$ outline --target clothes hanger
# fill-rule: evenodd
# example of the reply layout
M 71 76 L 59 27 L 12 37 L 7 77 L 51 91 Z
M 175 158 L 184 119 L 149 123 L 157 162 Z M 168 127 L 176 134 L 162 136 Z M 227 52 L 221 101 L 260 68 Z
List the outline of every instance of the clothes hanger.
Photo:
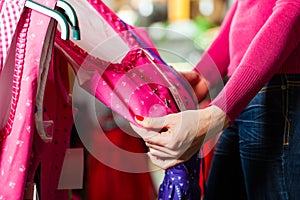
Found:
M 63 13 L 67 18 L 67 19 L 71 25 L 73 33 L 72 38 L 75 40 L 80 40 L 80 32 L 79 25 L 76 13 L 74 9 L 69 3 L 64 0 L 58 0 L 56 6 L 61 9 L 62 9 Z
M 69 27 L 68 22 L 64 15 L 61 13 L 55 10 L 51 9 L 47 7 L 37 3 L 31 0 L 27 0 L 25 3 L 25 5 L 26 7 L 41 13 L 46 15 L 56 20 L 58 23 L 61 29 L 61 38 L 64 40 L 68 40 L 69 38 Z

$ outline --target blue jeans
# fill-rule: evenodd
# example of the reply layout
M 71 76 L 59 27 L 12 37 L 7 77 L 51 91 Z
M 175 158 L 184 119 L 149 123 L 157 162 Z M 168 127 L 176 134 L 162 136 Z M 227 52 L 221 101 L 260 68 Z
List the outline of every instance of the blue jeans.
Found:
M 237 199 L 260 200 L 296 200 L 300 199 L 300 75 L 275 75 L 261 90 L 248 105 L 232 125 L 222 133 L 217 146 L 211 168 L 206 188 L 204 199 L 209 200 L 215 199 L 218 200 L 228 199 L 233 200 Z

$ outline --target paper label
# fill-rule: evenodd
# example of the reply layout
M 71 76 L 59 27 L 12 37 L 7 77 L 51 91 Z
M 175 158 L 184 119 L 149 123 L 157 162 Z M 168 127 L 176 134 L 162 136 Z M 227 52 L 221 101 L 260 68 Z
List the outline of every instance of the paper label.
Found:
M 64 160 L 61 173 L 59 182 L 58 189 L 82 189 L 83 184 L 84 164 L 84 153 L 83 148 L 73 148 L 71 149 L 67 149 Z

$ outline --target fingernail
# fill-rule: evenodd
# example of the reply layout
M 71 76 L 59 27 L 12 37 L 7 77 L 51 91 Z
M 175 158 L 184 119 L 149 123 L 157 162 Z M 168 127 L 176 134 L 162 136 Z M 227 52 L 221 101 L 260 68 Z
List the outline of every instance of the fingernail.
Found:
M 143 121 L 144 119 L 144 117 L 137 115 L 134 117 L 139 121 Z

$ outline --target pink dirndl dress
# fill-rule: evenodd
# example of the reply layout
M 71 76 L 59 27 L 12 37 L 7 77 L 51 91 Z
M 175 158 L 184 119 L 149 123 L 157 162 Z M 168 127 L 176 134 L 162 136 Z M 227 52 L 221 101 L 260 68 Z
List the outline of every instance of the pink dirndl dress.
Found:
M 49 17 L 25 7 L 25 1 L 6 0 L 1 2 L 0 6 L 1 10 L 0 42 L 1 54 L 1 73 L 0 77 L 1 81 L 0 87 L 1 93 L 1 108 L 0 112 L 1 116 L 1 127 L 0 136 L 1 140 L 0 159 L 0 199 L 23 199 L 30 167 L 34 153 L 33 148 L 33 139 L 36 131 L 34 117 L 39 74 L 42 69 L 48 65 L 47 61 L 52 54 L 53 42 L 55 31 L 48 31 L 56 29 L 56 25 L 50 21 Z M 38 3 L 54 8 L 56 1 L 46 0 L 37 0 Z

